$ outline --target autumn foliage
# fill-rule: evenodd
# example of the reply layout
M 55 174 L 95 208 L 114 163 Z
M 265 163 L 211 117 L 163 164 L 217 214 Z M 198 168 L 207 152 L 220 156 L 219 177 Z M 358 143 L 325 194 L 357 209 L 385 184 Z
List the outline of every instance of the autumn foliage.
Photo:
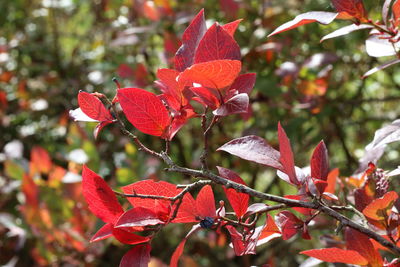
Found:
M 250 113 L 249 96 L 255 83 L 256 75 L 252 73 L 242 73 L 241 55 L 239 46 L 233 37 L 241 20 L 222 25 L 215 23 L 207 30 L 203 9 L 194 18 L 183 34 L 182 43 L 175 56 L 175 69 L 158 69 L 156 85 L 162 93 L 157 95 L 144 89 L 118 87 L 116 94 L 111 101 L 104 94 L 79 92 L 78 96 L 79 108 L 69 113 L 76 121 L 98 121 L 94 135 L 98 139 L 100 130 L 108 124 L 115 123 L 142 150 L 164 162 L 169 172 L 181 173 L 204 179 L 193 183 L 179 186 L 169 182 L 147 179 L 122 187 L 120 191 L 113 191 L 101 177 L 86 166 L 83 167 L 82 178 L 83 194 L 91 212 L 105 223 L 92 237 L 91 242 L 95 242 L 111 237 L 132 247 L 122 258 L 120 266 L 146 266 L 150 260 L 152 242 L 157 233 L 169 224 L 181 223 L 192 224 L 192 228 L 182 240 L 171 256 L 170 266 L 178 266 L 185 245 L 196 232 L 210 229 L 218 235 L 227 233 L 236 256 L 256 254 L 257 247 L 275 238 L 289 239 L 298 234 L 304 240 L 312 239 L 310 233 L 315 225 L 334 231 L 332 227 L 322 221 L 320 216 L 330 216 L 338 221 L 338 231 L 343 230 L 343 240 L 337 239 L 324 248 L 301 251 L 300 253 L 323 261 L 368 266 L 399 266 L 398 260 L 382 256 L 378 250 L 383 249 L 398 254 L 400 250 L 397 244 L 400 239 L 400 210 L 398 194 L 388 189 L 388 175 L 371 163 L 355 176 L 341 180 L 337 169 L 330 169 L 327 146 L 322 140 L 312 152 L 309 171 L 297 167 L 291 143 L 282 125 L 278 124 L 277 135 L 279 150 L 273 147 L 261 137 L 250 135 L 232 140 L 217 149 L 276 170 L 276 175 L 294 188 L 296 194 L 279 197 L 252 190 L 238 174 L 231 170 L 220 166 L 216 167 L 218 175 L 213 174 L 207 163 L 207 156 L 209 152 L 208 136 L 212 128 L 226 116 Z M 393 39 L 377 36 L 397 33 L 392 26 L 396 24 L 397 1 L 393 4 L 390 25 L 370 21 L 361 0 L 343 1 L 331 1 L 338 13 L 320 12 L 311 12 L 303 14 L 277 28 L 270 36 L 313 22 L 328 24 L 335 19 L 351 20 L 355 24 L 322 39 L 334 37 L 360 29 L 375 29 L 367 43 L 373 38 L 393 44 Z M 201 156 L 201 171 L 175 165 L 169 154 L 169 144 L 190 119 L 201 121 L 204 138 L 204 150 Z M 157 152 L 144 145 L 136 135 L 127 130 L 122 113 L 137 131 L 166 140 L 165 151 Z M 215 201 L 213 184 L 222 185 L 228 204 L 223 200 Z M 353 203 L 349 204 L 338 192 L 344 189 L 354 192 Z M 255 202 L 251 197 L 281 203 L 276 205 Z M 129 202 L 132 206 L 125 210 L 120 203 L 118 197 Z M 340 211 L 354 212 L 354 216 L 349 218 Z M 388 134 L 380 132 L 384 137 Z M 274 210 L 279 212 L 271 215 Z

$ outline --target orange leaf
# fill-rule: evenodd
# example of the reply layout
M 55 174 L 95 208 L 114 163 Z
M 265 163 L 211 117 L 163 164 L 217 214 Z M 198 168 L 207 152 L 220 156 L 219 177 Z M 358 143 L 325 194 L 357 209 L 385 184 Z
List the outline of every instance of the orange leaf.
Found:
M 357 265 L 367 265 L 368 261 L 357 252 L 353 250 L 345 250 L 337 248 L 327 248 L 323 249 L 316 249 L 299 252 L 302 254 L 327 262 L 338 263 L 354 264 Z
M 385 220 L 385 218 L 388 214 L 393 206 L 395 201 L 398 199 L 398 194 L 393 191 L 389 191 L 391 192 L 387 192 L 383 197 L 373 200 L 363 211 L 363 214 L 367 217 L 374 220 Z

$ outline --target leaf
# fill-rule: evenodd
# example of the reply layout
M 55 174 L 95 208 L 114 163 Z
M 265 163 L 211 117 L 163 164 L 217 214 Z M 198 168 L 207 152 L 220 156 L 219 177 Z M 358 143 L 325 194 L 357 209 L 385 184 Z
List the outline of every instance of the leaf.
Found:
M 331 23 L 338 15 L 338 13 L 327 12 L 315 11 L 311 11 L 313 12 L 309 12 L 301 14 L 297 16 L 292 20 L 280 26 L 276 29 L 270 34 L 267 36 L 270 37 L 280 33 L 286 31 L 296 28 L 303 25 L 315 22 L 326 25 Z
M 391 60 L 386 62 L 379 66 L 373 68 L 365 73 L 362 77 L 363 79 L 379 71 L 389 67 L 396 64 L 400 63 L 400 59 L 396 59 L 398 58 Z
M 357 265 L 367 265 L 368 261 L 357 252 L 353 250 L 346 250 L 338 248 L 327 248 L 323 249 L 314 249 L 300 252 L 300 254 L 306 255 L 323 261 L 325 262 L 338 263 L 352 264 Z
M 123 212 L 123 210 L 115 195 L 113 191 L 101 177 L 84 165 L 82 173 L 82 186 L 83 194 L 91 212 L 103 221 L 107 223 L 114 224 Z
M 91 118 L 84 113 L 81 108 L 76 108 L 78 109 L 70 110 L 69 112 L 69 116 L 75 121 L 93 122 L 98 122 L 98 121 Z
M 121 260 L 119 267 L 147 267 L 150 261 L 150 257 L 151 245 L 149 244 L 140 244 L 142 245 L 137 245 L 131 249 L 125 254 Z
M 127 211 L 119 217 L 118 221 L 115 223 L 115 227 L 119 228 L 128 227 L 134 227 L 132 228 L 139 227 L 143 227 L 152 226 L 160 224 L 165 224 L 166 222 L 160 219 L 157 215 L 157 213 L 152 210 L 146 208 L 140 207 L 135 207 Z
M 209 217 L 213 218 L 216 217 L 216 212 L 214 196 L 211 185 L 206 185 L 201 189 L 196 198 L 196 203 L 197 215 L 199 215 L 203 217 Z
M 332 0 L 332 3 L 337 11 L 341 13 L 343 12 L 347 14 L 348 16 L 353 17 L 361 21 L 367 21 L 367 16 L 365 8 L 362 0 Z
M 217 116 L 221 116 L 221 117 L 230 115 L 235 114 L 246 113 L 248 110 L 249 102 L 249 98 L 247 94 L 243 93 L 234 96 L 228 100 L 222 105 L 217 109 L 213 111 L 213 114 Z
M 196 100 L 213 110 L 218 109 L 216 108 L 220 106 L 220 101 L 217 96 L 219 92 L 211 88 L 201 87 L 191 87 L 190 89 L 193 93 L 199 97 L 199 100 Z
M 113 231 L 113 236 L 120 242 L 124 244 L 128 244 L 133 245 L 145 243 L 149 242 L 151 239 L 150 237 L 142 236 L 126 231 L 122 229 L 117 228 L 113 228 L 112 233 Z
M 394 191 L 390 191 L 380 198 L 375 199 L 363 210 L 363 214 L 367 217 L 373 220 L 377 220 L 380 221 L 385 220 L 387 219 L 392 208 L 395 202 L 398 198 L 398 194 Z
M 182 91 L 183 87 L 179 86 L 177 79 L 179 72 L 175 70 L 171 69 L 158 69 L 157 73 L 157 77 L 160 81 L 157 81 L 157 85 L 163 85 L 158 87 L 162 88 L 161 89 L 163 93 L 170 95 L 180 104 L 182 105 L 184 104 L 183 100 L 184 100 Z
M 240 233 L 238 232 L 236 228 L 231 225 L 227 225 L 226 228 L 229 232 L 231 237 L 231 240 L 236 256 L 240 256 L 252 254 L 256 254 L 255 247 L 256 249 L 257 242 L 261 233 L 265 226 L 265 225 L 256 228 L 251 234 L 244 236 Z
M 224 145 L 217 149 L 217 151 L 224 151 L 241 158 L 247 160 L 251 161 L 278 169 L 282 169 L 283 168 L 279 160 L 280 155 L 278 151 L 273 148 L 262 138 L 254 135 L 250 135 L 232 140 Z
M 375 267 L 382 266 L 383 263 L 382 258 L 377 250 L 375 250 L 372 243 L 367 236 L 351 228 L 347 228 L 345 232 L 345 237 L 346 241 L 347 249 L 357 251 L 360 255 L 366 259 L 371 267 Z
M 30 156 L 30 173 L 32 176 L 38 172 L 42 174 L 49 174 L 52 168 L 53 164 L 51 160 L 50 156 L 47 151 L 43 148 L 39 146 L 34 146 L 31 151 Z
M 150 92 L 137 88 L 124 88 L 122 89 L 118 89 L 117 94 L 121 107 L 128 120 L 140 131 L 147 134 L 157 136 L 163 136 L 170 123 L 169 113 L 164 105 L 156 95 Z
M 346 26 L 339 29 L 325 36 L 319 41 L 322 42 L 326 40 L 346 35 L 355 31 L 366 29 L 370 29 L 374 27 L 372 25 L 364 24 L 353 24 Z
M 396 50 L 400 49 L 400 44 L 396 43 L 395 44 L 391 43 L 388 39 L 381 37 L 385 37 L 387 36 L 383 36 L 371 35 L 365 42 L 367 54 L 372 57 L 378 57 L 391 56 L 396 55 Z
M 182 72 L 178 78 L 178 81 L 190 85 L 194 83 L 200 84 L 204 87 L 208 87 L 220 90 L 232 84 L 238 75 L 241 69 L 241 62 L 237 60 L 217 60 L 196 64 L 188 68 L 183 72 Z
M 303 222 L 292 213 L 288 211 L 282 211 L 276 215 L 276 222 L 279 227 L 280 227 L 282 234 L 282 238 L 283 240 L 287 240 L 294 236 L 299 230 L 300 232 L 303 225 Z
M 326 181 L 328 176 L 329 171 L 328 152 L 326 147 L 324 141 L 321 141 L 317 146 L 314 151 L 311 160 L 311 177 Z
M 278 126 L 278 136 L 279 142 L 280 156 L 279 160 L 283 167 L 282 171 L 288 175 L 290 183 L 294 184 L 295 185 L 299 184 L 299 182 L 296 175 L 293 154 L 291 147 L 290 141 L 287 136 L 279 121 Z
M 204 9 L 202 9 L 196 16 L 184 32 L 182 38 L 182 45 L 178 50 L 175 56 L 175 69 L 180 72 L 184 71 L 184 70 L 192 65 L 194 60 L 194 57 L 197 46 L 207 30 L 204 15 Z
M 109 223 L 107 223 L 102 227 L 95 233 L 90 240 L 90 242 L 95 242 L 100 241 L 112 236 L 113 224 Z
M 194 63 L 196 64 L 216 60 L 222 60 L 226 59 L 235 60 L 240 60 L 241 56 L 240 52 L 240 48 L 236 42 L 231 35 L 227 32 L 217 23 L 216 23 L 209 28 L 200 42 L 196 51 L 195 56 Z
M 247 211 L 249 200 L 249 195 L 244 193 L 238 192 L 235 189 L 231 188 L 225 188 L 224 186 L 224 190 L 228 200 L 232 207 L 235 212 L 236 216 L 240 219 Z M 218 171 L 220 176 L 228 180 L 241 184 L 246 185 L 246 184 L 241 177 L 234 172 L 228 169 L 221 167 L 217 166 Z
M 259 237 L 259 239 L 257 243 L 257 246 L 264 244 L 275 238 L 280 237 L 281 237 L 281 232 L 274 220 L 270 214 L 267 214 L 267 222 L 266 226 L 262 231 Z
M 334 194 L 335 192 L 336 182 L 339 176 L 339 170 L 337 167 L 329 172 L 327 180 L 328 184 L 326 188 L 325 187 L 325 192 L 328 193 Z
M 232 22 L 226 24 L 221 27 L 227 32 L 227 33 L 233 37 L 235 33 L 238 26 L 243 19 L 239 19 L 237 20 L 236 20 Z
M 82 112 L 86 114 L 89 117 L 95 120 L 100 122 L 103 121 L 110 121 L 114 120 L 109 110 L 105 108 L 104 104 L 95 96 L 91 94 L 86 92 L 80 91 L 78 95 L 78 99 L 79 107 L 81 108 Z
M 230 87 L 228 91 L 235 90 L 237 90 L 239 94 L 242 93 L 250 94 L 255 84 L 256 80 L 256 73 L 245 73 L 247 74 L 242 74 L 238 76 Z
M 400 18 L 400 1 L 396 0 L 393 4 L 392 6 L 392 10 L 394 22 L 396 26 L 399 26 L 400 22 L 399 20 Z
M 400 140 L 400 120 L 396 120 L 392 122 L 392 123 L 381 128 L 375 132 L 374 138 L 372 142 L 366 146 L 366 151 L 371 150 L 377 147 L 385 146 L 386 145 L 390 143 L 395 142 Z
M 388 20 L 389 18 L 388 13 L 389 15 L 390 6 L 393 0 L 385 0 L 385 1 L 382 8 L 382 19 L 386 26 L 388 24 Z
M 201 229 L 201 228 L 200 224 L 197 224 L 193 226 L 189 232 L 181 242 L 175 250 L 171 258 L 170 263 L 170 267 L 177 267 L 178 265 L 179 258 L 180 258 L 183 252 L 185 244 L 189 237 L 199 230 Z
M 313 210 L 308 208 L 298 207 L 293 207 L 291 208 L 298 212 L 302 214 L 307 216 L 311 216 L 313 214 Z M 296 200 L 305 201 L 304 196 L 298 195 L 286 195 L 283 197 L 290 199 Z

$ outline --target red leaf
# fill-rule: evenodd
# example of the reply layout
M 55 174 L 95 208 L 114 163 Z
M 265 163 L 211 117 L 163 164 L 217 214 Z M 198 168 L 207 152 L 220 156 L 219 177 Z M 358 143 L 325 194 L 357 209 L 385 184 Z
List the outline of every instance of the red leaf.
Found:
M 251 161 L 278 169 L 282 169 L 283 168 L 279 160 L 280 155 L 278 151 L 273 148 L 262 138 L 254 135 L 250 135 L 232 140 L 224 145 L 217 149 L 217 151 L 224 151 L 241 158 L 247 160 Z
M 292 213 L 288 211 L 282 211 L 276 215 L 276 222 L 279 227 L 280 227 L 282 234 L 282 238 L 283 240 L 287 240 L 291 238 L 293 236 L 299 231 L 301 231 L 303 226 L 303 222 Z
M 123 210 L 115 195 L 113 191 L 101 177 L 84 165 L 82 173 L 82 180 L 83 194 L 91 212 L 103 221 L 107 223 L 114 224 L 119 217 L 123 212 Z
M 226 59 L 235 60 L 240 60 L 241 57 L 240 52 L 240 48 L 236 42 L 231 35 L 227 32 L 217 23 L 209 28 L 200 42 L 196 51 L 195 55 L 194 64 L 201 63 L 216 60 L 222 60 Z
M 120 64 L 117 70 L 117 74 L 122 78 L 133 78 L 134 74 L 134 72 L 132 68 L 129 65 L 125 64 Z
M 362 0 L 332 0 L 332 3 L 337 11 L 341 13 L 343 12 L 346 14 L 340 14 L 341 19 L 342 18 L 347 18 L 348 15 L 351 18 L 355 18 L 361 21 L 367 21 L 367 16 L 365 8 Z
M 326 188 L 325 187 L 325 192 L 333 194 L 335 193 L 336 181 L 339 176 L 339 170 L 337 167 L 329 172 L 327 180 L 328 184 Z
M 233 84 L 231 85 L 229 90 L 227 91 L 233 90 L 237 90 L 239 94 L 242 93 L 250 94 L 255 84 L 256 80 L 256 74 L 254 73 L 248 73 L 240 75 L 239 75 L 235 80 Z
M 315 149 L 312 156 L 311 161 L 311 177 L 325 181 L 326 181 L 328 176 L 329 170 L 329 166 L 327 149 L 325 145 L 324 141 L 321 141 Z
M 192 21 L 183 34 L 182 39 L 182 45 L 178 50 L 175 56 L 175 69 L 180 72 L 184 71 L 184 70 L 192 65 L 194 60 L 194 56 L 197 46 L 207 30 L 204 15 L 204 9 L 202 9 L 196 16 Z
M 259 239 L 257 243 L 257 246 L 264 244 L 273 239 L 281 236 L 281 232 L 274 220 L 270 214 L 267 214 L 267 222 L 266 226 L 262 231 L 260 235 Z
M 275 35 L 279 33 L 293 29 L 303 25 L 315 22 L 326 25 L 331 23 L 338 15 L 338 13 L 327 12 L 313 11 L 301 14 L 297 16 L 292 20 L 280 26 L 276 29 L 270 34 L 269 33 L 268 37 Z
M 221 10 L 225 13 L 225 15 L 231 18 L 233 18 L 237 17 L 237 14 L 240 7 L 238 1 L 234 0 L 219 0 L 220 6 L 221 6 Z
M 127 244 L 134 245 L 148 242 L 150 239 L 150 237 L 142 236 L 136 234 L 117 228 L 113 228 L 112 232 L 114 237 L 120 242 L 124 244 Z
M 368 261 L 357 252 L 353 250 L 345 250 L 338 248 L 326 248 L 324 249 L 314 249 L 300 252 L 300 254 L 303 254 L 311 257 L 316 258 L 325 262 L 340 263 L 352 264 L 357 265 L 367 265 Z
M 121 260 L 119 267 L 147 267 L 149 262 L 150 262 L 150 257 L 151 245 L 149 244 L 140 244 L 142 245 L 137 245 L 131 249 L 125 254 Z
M 218 91 L 211 88 L 201 87 L 191 87 L 190 90 L 201 99 L 198 99 L 206 106 L 213 110 L 218 109 L 216 108 L 220 106 L 220 101 L 218 98 Z
M 221 27 L 227 32 L 227 33 L 233 37 L 235 33 L 238 26 L 243 19 L 239 19 L 237 20 L 236 20 L 232 22 L 226 24 Z
M 95 235 L 93 235 L 90 241 L 91 242 L 95 242 L 106 239 L 107 238 L 112 236 L 113 225 L 111 223 L 107 223 L 96 232 Z
M 238 192 L 235 189 L 231 188 L 225 188 L 224 186 L 224 190 L 227 197 L 230 203 L 238 218 L 241 218 L 247 211 L 249 200 L 249 195 L 244 193 Z M 217 166 L 218 171 L 220 176 L 231 181 L 241 184 L 246 185 L 246 184 L 241 177 L 234 172 L 228 169 L 221 167 Z
M 158 80 L 159 78 L 158 84 L 160 83 L 162 84 L 161 88 L 162 92 L 168 95 L 170 95 L 181 105 L 185 105 L 187 101 L 184 101 L 185 99 L 183 95 L 183 87 L 178 84 L 177 79 L 179 72 L 175 70 L 169 69 L 158 69 L 157 74 Z M 181 106 L 177 107 L 173 108 L 179 109 L 180 107 Z
M 112 121 L 113 119 L 112 115 L 111 114 L 108 109 L 106 109 L 102 102 L 95 96 L 91 94 L 86 92 L 80 91 L 78 95 L 78 100 L 79 106 L 84 113 L 89 117 L 100 122 L 103 121 Z
M 392 8 L 393 18 L 396 26 L 399 26 L 400 22 L 400 1 L 397 0 L 393 3 Z
M 39 189 L 37 185 L 30 175 L 28 174 L 24 174 L 22 179 L 21 190 L 23 192 L 26 199 L 26 204 L 30 206 L 35 209 L 39 207 Z
M 263 229 L 264 229 L 265 225 L 256 228 L 251 234 L 244 236 L 240 233 L 238 232 L 236 228 L 230 225 L 229 225 L 225 227 L 229 231 L 231 238 L 231 240 L 236 256 L 239 256 L 251 254 L 256 254 L 255 247 L 256 249 L 257 242 Z
M 377 250 L 375 250 L 373 245 L 367 236 L 351 228 L 347 228 L 345 234 L 347 249 L 356 251 L 363 257 L 367 260 L 370 266 L 375 267 L 382 266 L 383 262 L 382 258 Z
M 113 123 L 111 122 L 113 121 L 103 121 L 99 123 L 98 123 L 95 128 L 93 134 L 95 138 L 96 139 L 97 139 L 100 132 L 103 128 L 109 124 Z
M 213 111 L 213 114 L 217 116 L 226 116 L 234 114 L 246 113 L 248 110 L 249 102 L 249 98 L 247 94 L 243 93 L 234 96 L 228 100 L 222 105 L 217 109 Z
M 150 92 L 137 88 L 124 88 L 118 90 L 117 95 L 118 98 L 123 111 L 129 121 L 140 131 L 144 133 L 156 136 L 163 136 L 170 123 L 169 113 L 164 105 L 156 95 Z
M 216 60 L 214 61 L 206 62 L 193 65 L 180 74 L 179 78 L 179 82 L 185 83 L 189 85 L 196 83 L 200 84 L 205 87 L 214 88 L 220 90 L 232 84 L 238 75 L 241 69 L 241 62 L 237 60 Z
M 146 208 L 140 207 L 134 207 L 134 208 L 127 211 L 119 217 L 118 221 L 115 223 L 115 227 L 120 228 L 126 227 L 141 228 L 149 226 L 151 226 L 159 224 L 165 224 L 166 222 L 162 220 L 158 217 L 157 213 L 152 210 Z M 138 230 L 141 231 L 142 229 Z
M 280 157 L 279 161 L 280 161 L 283 167 L 283 172 L 287 174 L 291 183 L 295 185 L 299 184 L 299 182 L 296 175 L 293 154 L 291 147 L 290 141 L 287 136 L 284 130 L 281 126 L 280 121 L 278 124 L 278 134 L 280 153 Z
M 385 219 L 389 217 L 388 216 L 395 202 L 398 198 L 398 194 L 394 191 L 389 191 L 391 192 L 388 192 L 383 196 L 381 198 L 375 199 L 363 210 L 363 214 L 367 217 L 371 219 L 380 221 Z
M 197 225 L 194 225 L 184 239 L 183 239 L 175 250 L 171 258 L 170 263 L 170 267 L 177 267 L 179 259 L 183 252 L 184 248 L 186 242 L 189 237 L 200 229 L 202 229 L 201 228 L 200 224 L 195 224 Z
M 214 196 L 211 185 L 206 185 L 201 189 L 196 198 L 196 203 L 197 215 L 198 215 L 204 218 L 205 217 L 209 217 L 213 218 L 216 217 L 216 212 Z

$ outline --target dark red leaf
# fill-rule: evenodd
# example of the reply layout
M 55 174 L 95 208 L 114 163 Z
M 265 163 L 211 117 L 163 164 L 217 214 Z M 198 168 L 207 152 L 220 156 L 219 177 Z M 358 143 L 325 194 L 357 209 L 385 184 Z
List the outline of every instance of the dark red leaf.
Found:
M 241 62 L 237 60 L 217 60 L 196 64 L 182 72 L 179 77 L 179 82 L 184 83 L 190 86 L 194 83 L 197 83 L 203 86 L 221 90 L 228 86 L 232 84 L 238 75 L 241 69 Z
M 309 12 L 301 14 L 297 16 L 292 20 L 280 26 L 276 29 L 270 34 L 269 33 L 268 37 L 275 35 L 279 33 L 293 29 L 303 25 L 315 22 L 326 25 L 331 23 L 338 15 L 338 13 L 327 12 L 315 11 L 311 11 L 313 12 Z
M 204 35 L 207 30 L 204 15 L 204 10 L 202 9 L 196 16 L 192 21 L 183 34 L 182 39 L 182 45 L 178 50 L 175 56 L 175 69 L 180 72 L 184 71 L 185 69 L 189 67 L 193 64 L 195 52 L 200 41 Z
M 224 151 L 241 158 L 247 160 L 251 161 L 278 169 L 282 169 L 283 167 L 279 161 L 280 153 L 273 148 L 262 138 L 254 135 L 250 135 L 232 140 L 224 145 L 217 149 L 217 151 Z
M 292 184 L 297 185 L 299 182 L 296 175 L 294 162 L 293 153 L 291 147 L 290 141 L 287 136 L 284 130 L 281 126 L 280 121 L 278 124 L 278 134 L 280 153 L 280 158 L 279 160 L 283 167 L 283 172 L 287 174 L 289 178 L 289 180 Z
M 82 180 L 83 194 L 89 207 L 90 211 L 103 221 L 107 223 L 114 224 L 119 217 L 123 212 L 123 210 L 115 195 L 113 191 L 101 177 L 84 165 L 82 173 Z
M 398 194 L 394 191 L 390 191 L 380 198 L 375 199 L 363 210 L 363 214 L 368 218 L 379 221 L 387 219 L 395 202 L 398 198 Z
M 367 265 L 368 261 L 357 252 L 353 250 L 346 250 L 338 248 L 327 248 L 323 249 L 314 249 L 300 252 L 300 254 L 303 254 L 320 260 L 326 262 L 338 263 L 342 263 L 358 265 Z
M 113 228 L 113 230 L 112 232 L 114 237 L 120 242 L 124 244 L 136 245 L 137 244 L 147 243 L 151 238 L 146 236 L 142 236 L 126 231 L 122 229 L 117 228 Z
M 222 60 L 226 59 L 235 60 L 240 60 L 241 56 L 240 52 L 240 48 L 236 42 L 231 35 L 227 32 L 217 23 L 209 28 L 200 42 L 196 51 L 195 55 L 194 64 L 217 60 Z
M 106 109 L 102 102 L 95 96 L 89 93 L 81 91 L 78 95 L 78 100 L 79 106 L 84 113 L 89 117 L 95 120 L 100 122 L 103 121 L 112 121 L 113 119 L 112 115 L 111 114 L 108 109 Z
M 219 0 L 219 1 L 221 8 L 221 9 L 225 14 L 227 16 L 230 18 L 234 18 L 238 16 L 237 15 L 239 9 L 239 5 L 238 1 L 234 0 Z
M 107 223 L 101 228 L 97 231 L 95 235 L 93 235 L 90 241 L 91 242 L 95 242 L 106 239 L 107 238 L 112 236 L 113 225 L 111 223 Z
M 254 73 L 245 73 L 247 74 L 242 74 L 237 77 L 232 85 L 231 85 L 229 90 L 227 91 L 233 90 L 237 90 L 239 94 L 242 93 L 250 94 L 255 84 L 256 80 L 256 74 Z
M 249 195 L 244 193 L 237 192 L 235 189 L 231 188 L 225 188 L 224 186 L 224 190 L 228 200 L 236 214 L 237 218 L 241 218 L 247 211 L 249 200 Z M 246 184 L 241 177 L 234 172 L 228 169 L 221 167 L 217 166 L 218 171 L 220 176 L 231 181 L 241 184 L 246 185 Z
M 340 15 L 341 18 L 345 18 L 348 16 L 351 18 L 355 18 L 361 21 L 367 21 L 367 16 L 365 8 L 362 0 L 332 0 L 332 3 L 337 11 L 341 13 L 345 13 L 345 15 L 343 14 Z
M 220 106 L 220 101 L 218 98 L 218 91 L 214 89 L 210 88 L 202 87 L 191 87 L 190 89 L 195 95 L 199 97 L 199 99 L 202 103 L 203 104 L 213 110 L 218 109 L 216 108 Z
M 233 37 L 235 33 L 238 26 L 243 19 L 239 19 L 237 20 L 236 20 L 232 22 L 226 24 L 221 27 L 227 32 L 227 33 Z
M 196 198 L 196 203 L 197 215 L 198 215 L 204 218 L 205 217 L 209 217 L 214 218 L 216 215 L 216 210 L 214 196 L 211 185 L 206 185 L 201 189 Z
M 250 234 L 244 236 L 239 232 L 238 232 L 236 228 L 230 225 L 229 225 L 225 227 L 229 231 L 231 238 L 231 240 L 236 256 L 239 256 L 251 254 L 256 254 L 255 247 L 256 249 L 257 242 L 263 229 L 264 229 L 265 225 L 258 227 Z
M 115 223 L 115 227 L 119 228 L 128 227 L 134 227 L 132 228 L 138 227 L 138 228 L 156 225 L 159 224 L 163 224 L 167 223 L 161 219 L 165 219 L 163 218 L 159 218 L 159 217 L 155 211 L 146 208 L 140 207 L 135 207 L 127 211 L 119 217 L 118 221 Z
M 217 109 L 213 111 L 213 114 L 217 116 L 226 116 L 234 114 L 246 113 L 248 110 L 249 102 L 249 98 L 247 94 L 243 93 L 234 96 L 228 100 Z
M 328 176 L 329 170 L 328 153 L 324 141 L 321 141 L 315 149 L 311 158 L 311 174 L 312 178 L 320 179 L 321 180 L 326 181 Z
M 166 108 L 159 98 L 153 93 L 137 88 L 124 88 L 118 90 L 117 95 L 123 111 L 129 121 L 140 131 L 144 133 L 156 136 L 163 136 L 170 123 L 170 119 L 169 114 Z
M 345 234 L 347 249 L 356 251 L 363 257 L 367 260 L 370 266 L 382 266 L 383 262 L 382 258 L 377 250 L 375 250 L 373 245 L 367 236 L 351 228 L 346 228 Z
M 292 213 L 288 211 L 282 211 L 276 215 L 276 222 L 279 227 L 280 227 L 282 234 L 282 238 L 283 240 L 287 240 L 289 239 L 297 233 L 302 230 L 303 226 L 303 222 Z
M 150 257 L 151 245 L 149 244 L 140 244 L 142 245 L 137 245 L 131 249 L 125 254 L 121 260 L 119 267 L 148 267 L 148 263 L 150 262 Z

